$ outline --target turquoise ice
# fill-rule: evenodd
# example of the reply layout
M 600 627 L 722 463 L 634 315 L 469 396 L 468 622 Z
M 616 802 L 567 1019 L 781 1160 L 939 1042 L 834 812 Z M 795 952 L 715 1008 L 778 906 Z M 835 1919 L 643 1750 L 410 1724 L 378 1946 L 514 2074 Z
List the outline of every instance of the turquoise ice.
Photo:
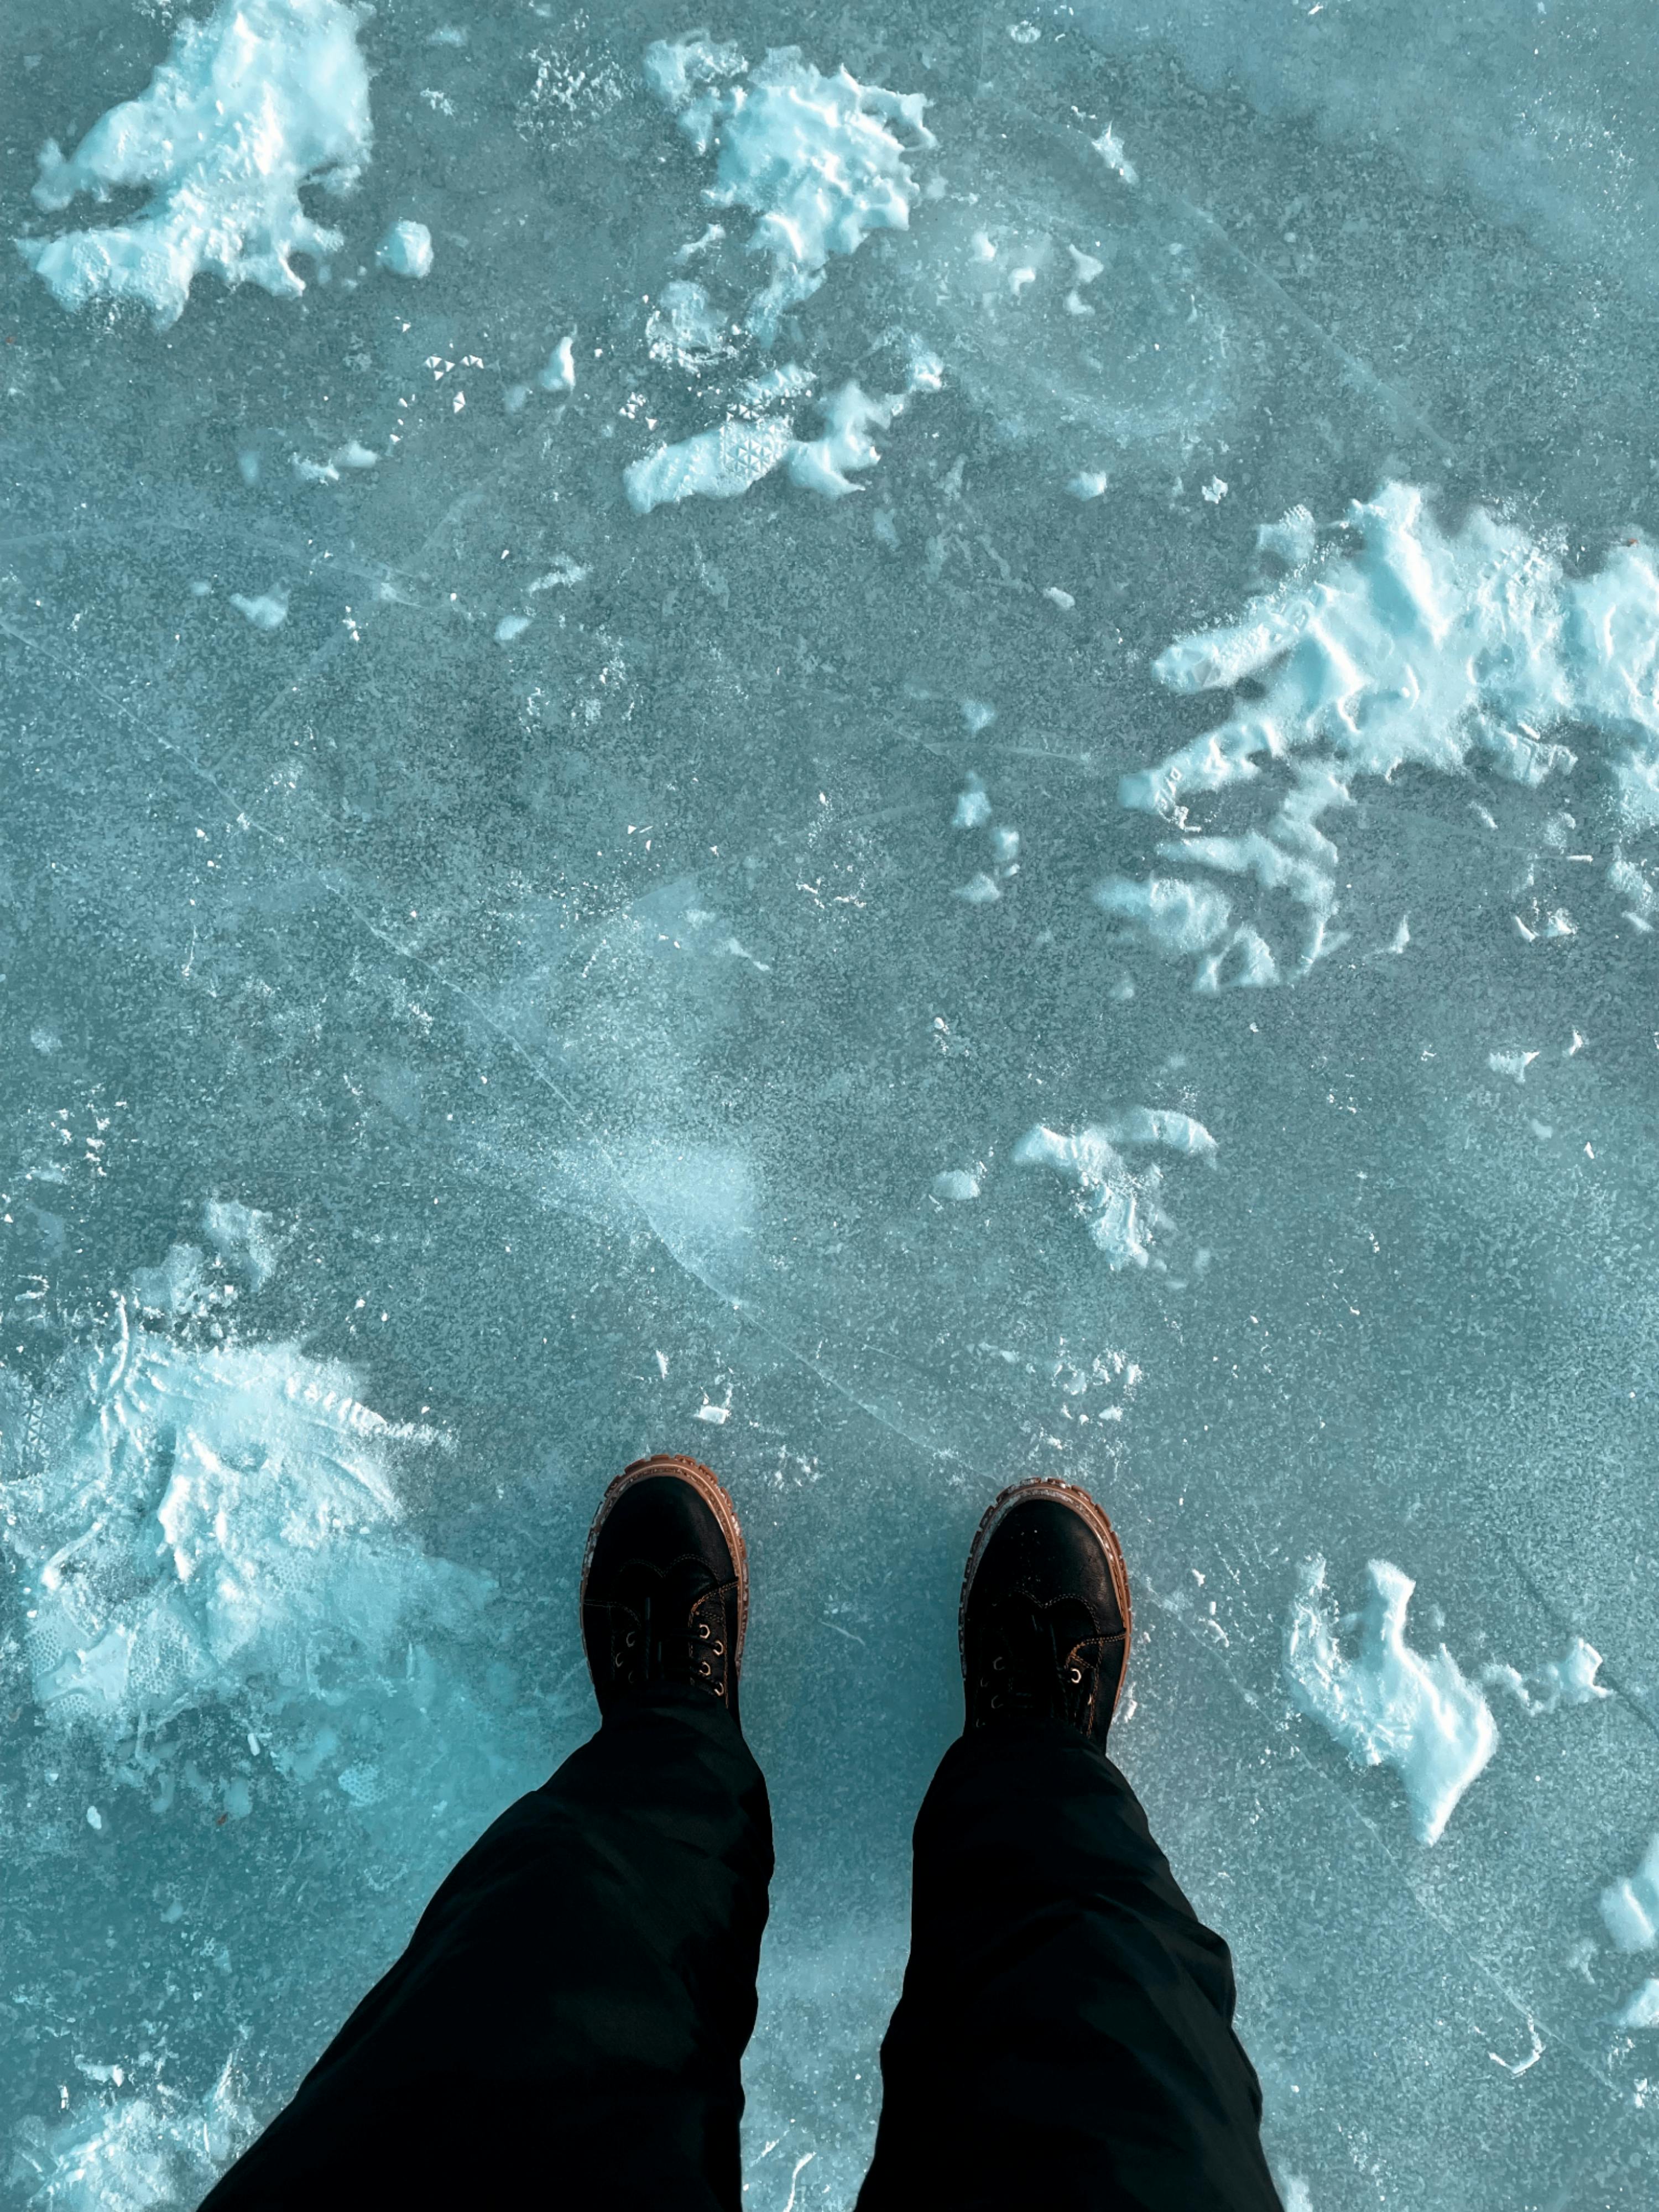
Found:
M 984 1503 L 1022 1472 L 1069 1474 L 1108 1500 L 1129 1555 L 1139 1628 L 1115 1746 L 1197 1905 L 1233 1942 L 1273 2162 L 1291 2212 L 1646 2212 L 1659 2196 L 1659 1782 L 1654 1107 L 1659 1070 L 1659 187 L 1643 8 L 1054 7 L 673 14 L 246 0 L 180 11 L 20 0 L 8 25 L 0 621 L 5 744 L 0 832 L 0 1830 L 7 1870 L 0 2199 L 23 2209 L 188 2206 L 290 2090 L 470 1838 L 592 1726 L 572 1591 L 601 1484 L 641 1449 L 691 1449 L 731 1481 L 757 1577 L 744 1708 L 778 1807 L 780 1867 L 749 2085 L 750 2203 L 850 2206 L 875 2124 L 878 2042 L 905 1954 L 908 1821 L 956 1717 L 956 1577 Z

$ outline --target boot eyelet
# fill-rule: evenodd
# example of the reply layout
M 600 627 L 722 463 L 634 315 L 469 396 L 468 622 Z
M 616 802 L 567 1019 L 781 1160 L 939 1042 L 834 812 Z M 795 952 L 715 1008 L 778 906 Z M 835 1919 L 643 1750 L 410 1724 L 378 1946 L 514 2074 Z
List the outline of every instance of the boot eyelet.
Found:
M 1069 1671 L 1069 1679 L 1073 1685 L 1080 1685 L 1084 1679 L 1082 1672 L 1079 1668 L 1073 1667 Z
M 615 1667 L 619 1669 L 623 1668 L 626 1663 L 625 1656 L 619 1652 L 615 1656 Z
M 1002 1672 L 1006 1668 L 1006 1660 L 1003 1656 L 999 1655 L 993 1658 L 993 1666 L 994 1671 Z
M 713 1645 L 712 1649 L 714 1656 L 723 1656 L 725 1648 L 722 1642 L 717 1641 Z
M 993 1696 L 990 1701 L 993 1710 L 999 1710 L 1005 1701 L 1000 1693 Z
M 698 1633 L 700 1639 L 706 1641 L 709 1638 L 711 1632 L 708 1624 L 705 1621 L 700 1621 L 698 1625 Z
M 708 1661 L 705 1659 L 699 1662 L 699 1672 L 700 1675 L 706 1678 L 711 1675 L 713 1671 Z
M 624 1644 L 628 1649 L 633 1649 L 637 1642 L 637 1634 L 635 1631 L 631 1630 L 625 1632 Z

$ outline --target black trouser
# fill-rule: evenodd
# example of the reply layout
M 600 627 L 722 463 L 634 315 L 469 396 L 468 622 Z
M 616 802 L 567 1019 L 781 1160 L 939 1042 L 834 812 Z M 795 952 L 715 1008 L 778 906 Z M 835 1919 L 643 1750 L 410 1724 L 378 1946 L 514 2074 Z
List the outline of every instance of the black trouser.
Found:
M 281 2206 L 299 2212 L 421 2200 L 495 2208 L 602 2205 L 611 2212 L 739 2212 L 740 2059 L 757 2016 L 756 1978 L 773 1859 L 766 1786 L 735 1723 L 701 1692 L 666 1690 L 616 1711 L 545 1784 L 505 1813 L 453 1870 L 423 1915 L 406 1952 L 351 2016 L 283 2114 L 210 2194 L 203 2212 Z M 1200 1923 L 1173 1878 L 1127 1780 L 1104 1754 L 1060 1723 L 1036 1722 L 959 1740 L 946 1753 L 916 1822 L 912 1958 L 882 2055 L 885 2091 L 876 2150 L 858 2212 L 1271 2212 L 1279 2203 L 1259 2143 L 1260 2089 L 1231 2025 L 1235 1989 L 1225 1943 Z

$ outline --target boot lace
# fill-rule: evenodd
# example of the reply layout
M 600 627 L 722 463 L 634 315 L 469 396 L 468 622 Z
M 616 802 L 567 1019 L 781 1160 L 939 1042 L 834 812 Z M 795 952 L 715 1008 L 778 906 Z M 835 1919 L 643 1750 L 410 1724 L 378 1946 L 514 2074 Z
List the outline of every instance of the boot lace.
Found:
M 735 1580 L 713 1584 L 696 1563 L 676 1562 L 665 1570 L 645 1565 L 623 1571 L 613 1593 L 604 1601 L 608 1624 L 611 1680 L 616 1686 L 631 1688 L 657 1682 L 690 1684 L 725 1701 L 729 1675 L 728 1625 L 738 1592 Z
M 1016 1594 L 1001 1601 L 984 1626 L 977 1679 L 984 1707 L 998 1717 L 1058 1718 L 1087 1729 L 1098 1686 L 1105 1640 L 1098 1632 L 1086 1607 L 1073 1599 L 1043 1604 Z

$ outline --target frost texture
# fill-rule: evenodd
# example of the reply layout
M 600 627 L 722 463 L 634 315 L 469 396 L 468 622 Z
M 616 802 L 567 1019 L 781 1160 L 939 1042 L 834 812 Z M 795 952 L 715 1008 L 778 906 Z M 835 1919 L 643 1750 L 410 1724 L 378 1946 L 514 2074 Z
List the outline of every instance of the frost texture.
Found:
M 1160 1233 L 1174 1230 L 1175 1223 L 1162 1206 L 1163 1171 L 1155 1162 L 1133 1169 L 1121 1155 L 1119 1146 L 1160 1146 L 1214 1164 L 1217 1145 L 1206 1128 L 1184 1114 L 1139 1108 L 1070 1136 L 1040 1125 L 1028 1132 L 1013 1152 L 1017 1164 L 1045 1165 L 1075 1183 L 1079 1194 L 1079 1210 L 1089 1222 L 1091 1237 L 1115 1272 L 1129 1266 L 1145 1269 L 1153 1260 L 1152 1248 Z
M 199 2105 L 187 2105 L 160 2083 L 153 2094 L 95 2102 L 51 2128 L 36 2118 L 26 2118 L 18 2128 L 11 2175 L 32 2212 L 160 2212 L 160 2208 L 194 2203 L 246 2145 L 255 2131 L 253 2116 L 237 2096 L 228 2065 L 214 2088 Z
M 1252 679 L 1266 684 L 1266 696 L 1239 704 L 1221 726 L 1120 784 L 1122 806 L 1162 817 L 1187 832 L 1189 801 L 1250 782 L 1273 763 L 1285 763 L 1293 781 L 1267 828 L 1231 836 L 1186 834 L 1158 847 L 1161 860 L 1239 878 L 1288 896 L 1304 912 L 1301 947 L 1288 972 L 1302 974 L 1346 940 L 1337 928 L 1339 852 L 1322 825 L 1328 811 L 1350 806 L 1354 777 L 1388 777 L 1407 763 L 1455 775 L 1478 760 L 1507 779 L 1533 787 L 1574 764 L 1575 754 L 1550 733 L 1575 724 L 1608 739 L 1607 769 L 1627 833 L 1659 825 L 1659 574 L 1651 548 L 1639 540 L 1619 546 L 1594 574 L 1569 577 L 1557 556 L 1516 526 L 1477 508 L 1455 535 L 1440 530 L 1420 489 L 1393 483 L 1348 511 L 1341 546 L 1320 555 L 1309 511 L 1299 507 L 1258 533 L 1263 552 L 1291 565 L 1281 583 L 1249 601 L 1238 622 L 1178 639 L 1154 663 L 1158 678 L 1177 693 L 1227 690 Z M 1253 929 L 1228 934 L 1230 908 L 1201 877 L 1109 884 L 1102 900 L 1163 950 L 1201 956 L 1197 987 L 1275 982 L 1282 965 Z
M 45 146 L 33 198 L 45 212 L 60 212 L 83 191 L 104 201 L 113 186 L 152 185 L 155 198 L 128 223 L 18 242 L 23 255 L 66 308 L 101 299 L 145 302 L 162 328 L 182 314 L 194 277 L 204 270 L 232 285 L 252 281 L 276 296 L 299 295 L 306 287 L 290 263 L 296 251 L 325 257 L 341 247 L 341 234 L 311 221 L 298 199 L 302 183 L 343 194 L 355 183 L 369 155 L 371 136 L 368 72 L 356 43 L 357 15 L 337 0 L 231 0 L 204 22 L 186 19 L 145 93 L 107 112 L 67 159 L 54 141 Z
M 748 83 L 714 88 L 746 67 L 736 48 L 713 46 L 699 37 L 653 45 L 645 57 L 645 79 L 664 104 L 678 112 L 679 127 L 700 154 L 720 143 L 716 181 L 704 195 L 714 208 L 744 207 L 759 217 L 749 246 L 772 261 L 771 281 L 748 303 L 747 326 L 764 343 L 775 338 L 781 316 L 819 289 L 831 254 L 852 255 L 874 229 L 906 229 L 918 189 L 905 155 L 936 143 L 922 121 L 926 98 L 860 85 L 844 68 L 824 76 L 793 47 L 770 51 Z M 892 124 L 913 134 L 908 147 L 893 134 Z
M 11 1524 L 4 1536 L 36 1592 L 26 1648 L 36 1700 L 55 1723 L 92 1722 L 109 1738 L 142 1724 L 152 1727 L 256 1680 L 275 1698 L 315 1691 L 320 1670 L 348 1656 L 359 1667 L 385 1668 L 418 1628 L 466 1629 L 491 1594 L 486 1579 L 426 1555 L 406 1532 L 391 1476 L 395 1449 L 438 1443 L 430 1428 L 389 1422 L 358 1401 L 353 1375 L 287 1344 L 202 1343 L 147 1325 L 124 1301 L 92 1355 L 67 1358 L 40 1401 L 6 1424 Z M 198 1250 L 183 1245 L 141 1280 L 137 1301 L 146 1311 L 199 1320 L 210 1302 Z
M 624 489 L 635 510 L 643 515 L 662 504 L 676 504 L 692 496 L 726 498 L 739 495 L 782 463 L 794 444 L 792 423 L 787 416 L 753 421 L 736 416 L 674 445 L 664 445 L 624 471 Z
M 1324 1560 L 1317 1558 L 1305 1565 L 1286 1632 L 1285 1671 L 1292 1698 L 1301 1710 L 1320 1722 L 1357 1765 L 1392 1766 L 1402 1778 L 1418 1840 L 1431 1845 L 1439 1838 L 1457 1802 L 1491 1759 L 1499 1741 L 1497 1726 L 1481 1691 L 1465 1678 L 1444 1646 L 1427 1659 L 1406 1644 L 1406 1615 L 1415 1583 L 1383 1560 L 1369 1563 L 1371 1593 L 1358 1621 L 1360 1640 L 1352 1656 L 1341 1645 L 1354 1621 L 1339 1620 L 1327 1593 Z

